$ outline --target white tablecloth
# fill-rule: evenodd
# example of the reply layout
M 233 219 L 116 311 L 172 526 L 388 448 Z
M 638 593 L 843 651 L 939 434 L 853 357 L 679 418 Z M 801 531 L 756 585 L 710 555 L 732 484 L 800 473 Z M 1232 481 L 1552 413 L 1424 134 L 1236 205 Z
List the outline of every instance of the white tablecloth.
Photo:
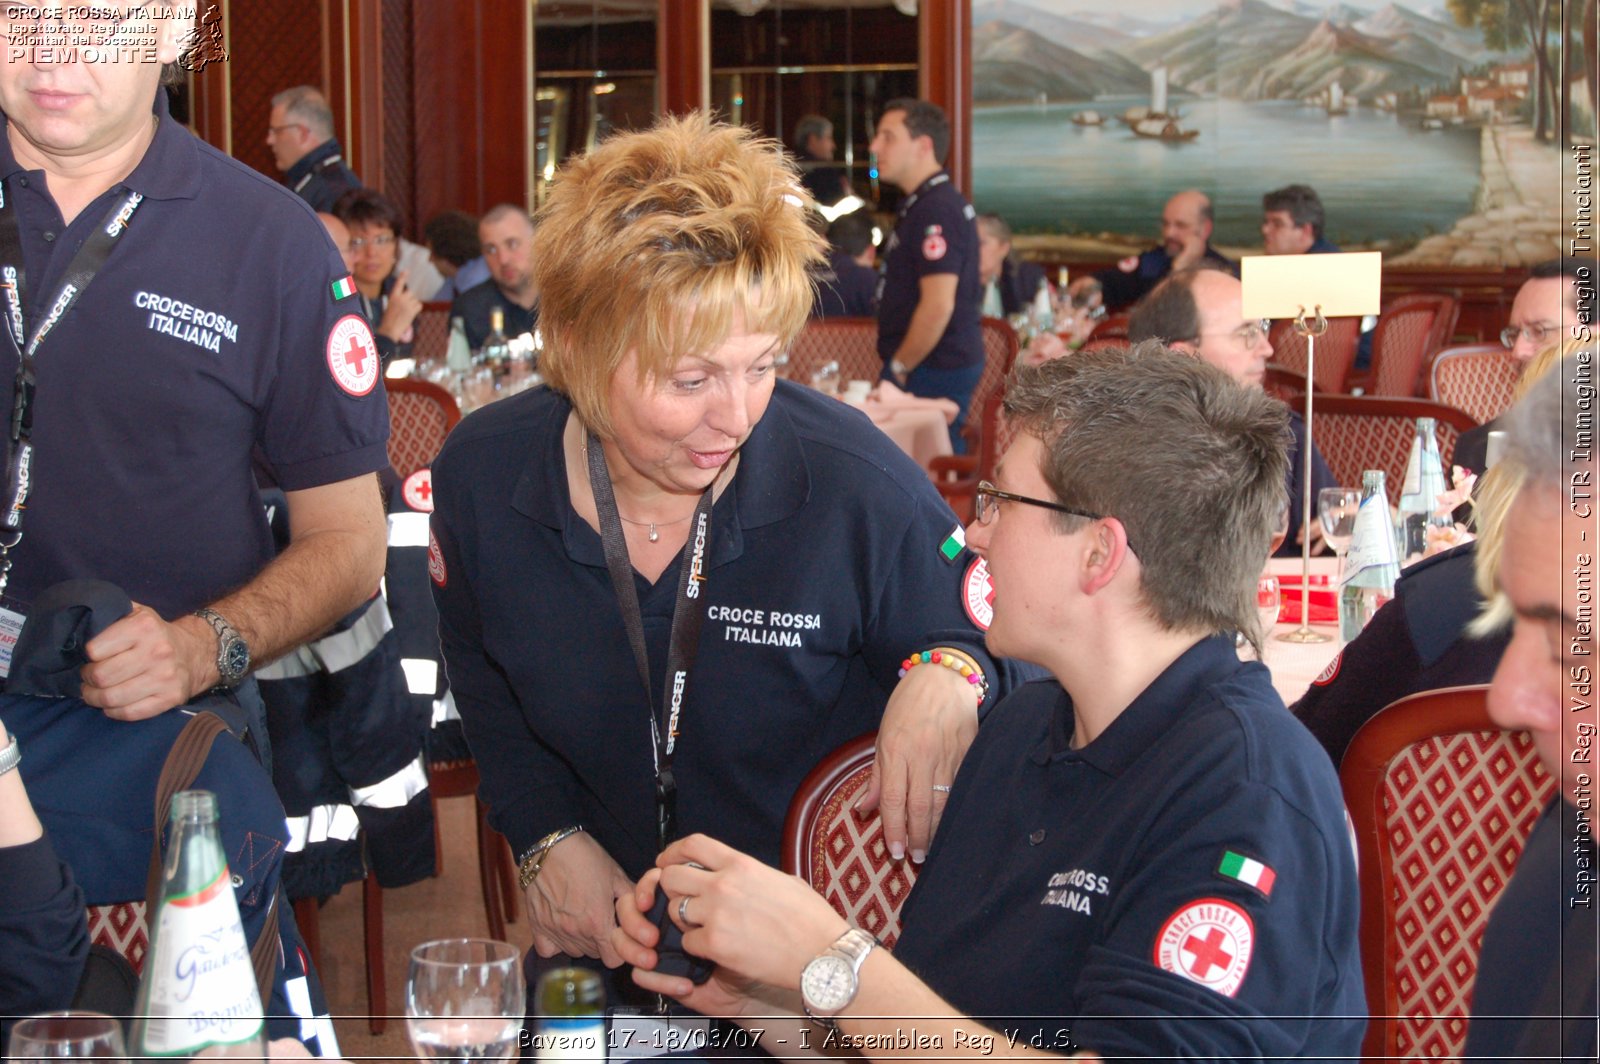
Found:
M 1337 624 L 1314 624 L 1312 630 L 1331 636 L 1330 642 L 1307 644 L 1288 643 L 1278 640 L 1277 635 L 1294 630 L 1298 625 L 1278 624 L 1273 627 L 1265 647 L 1264 662 L 1272 672 L 1274 686 L 1287 705 L 1296 701 L 1341 649 Z M 1330 587 L 1336 583 L 1338 559 L 1331 557 L 1312 557 L 1311 574 L 1328 576 Z M 1271 575 L 1300 574 L 1302 561 L 1298 558 L 1271 559 L 1267 570 Z M 1300 590 L 1298 584 L 1284 588 L 1284 595 L 1298 597 Z

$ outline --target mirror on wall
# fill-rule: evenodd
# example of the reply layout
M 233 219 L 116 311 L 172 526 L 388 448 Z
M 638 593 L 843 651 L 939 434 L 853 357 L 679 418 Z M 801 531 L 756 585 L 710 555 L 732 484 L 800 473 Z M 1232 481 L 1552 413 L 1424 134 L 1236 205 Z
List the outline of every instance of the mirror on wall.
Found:
M 535 206 L 543 202 L 545 189 L 562 161 L 570 155 L 585 151 L 614 130 L 648 127 L 658 109 L 656 66 L 658 0 L 541 0 L 533 11 L 534 89 L 533 183 Z
M 813 194 L 823 203 L 832 203 L 849 189 L 871 200 L 879 197 L 868 148 L 876 115 L 883 103 L 898 96 L 916 96 L 918 80 L 918 29 L 916 0 L 710 0 L 711 105 L 731 121 L 757 129 L 786 143 L 800 159 Z M 829 121 L 831 130 L 815 122 L 801 122 L 816 115 Z M 808 158 L 807 143 L 797 142 L 797 130 L 812 149 Z

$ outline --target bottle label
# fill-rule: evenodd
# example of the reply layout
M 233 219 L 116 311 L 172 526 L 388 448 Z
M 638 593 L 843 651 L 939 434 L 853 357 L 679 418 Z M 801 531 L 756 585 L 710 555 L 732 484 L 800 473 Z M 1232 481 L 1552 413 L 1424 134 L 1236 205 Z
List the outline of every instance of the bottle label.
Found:
M 1402 496 L 1414 496 L 1419 492 L 1422 462 L 1422 438 L 1419 436 L 1414 439 L 1402 486 Z
M 1385 567 L 1393 567 L 1396 563 L 1396 548 L 1395 535 L 1389 516 L 1387 498 L 1382 494 L 1373 494 L 1364 499 L 1357 513 L 1341 584 L 1348 586 L 1375 586 L 1392 582 L 1392 575 L 1384 581 Z M 1367 575 L 1367 570 L 1379 570 Z
M 545 1017 L 540 1020 L 539 1029 L 535 1037 L 535 1057 L 542 1064 L 564 1064 L 605 1061 L 607 1053 L 605 1020 L 600 1016 Z
M 150 980 L 148 1012 L 142 1049 L 147 1054 L 168 1056 L 191 1055 L 208 1046 L 241 1043 L 261 1036 L 264 1018 L 252 962 L 226 865 L 216 879 L 194 894 L 167 898 L 162 905 L 154 936 L 154 952 L 147 961 L 145 977 Z

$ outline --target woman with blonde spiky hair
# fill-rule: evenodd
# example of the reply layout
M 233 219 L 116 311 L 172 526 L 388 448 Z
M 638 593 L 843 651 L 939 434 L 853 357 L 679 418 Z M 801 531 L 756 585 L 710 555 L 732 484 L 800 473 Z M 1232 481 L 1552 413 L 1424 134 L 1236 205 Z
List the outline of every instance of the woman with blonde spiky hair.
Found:
M 921 860 L 990 685 L 1005 686 L 1005 670 L 986 654 L 974 615 L 985 611 L 982 571 L 964 554 L 955 519 L 921 471 L 856 410 L 775 377 L 776 362 L 806 321 L 823 244 L 807 223 L 795 174 L 778 144 L 695 115 L 615 137 L 565 167 L 537 221 L 533 260 L 541 301 L 544 387 L 489 406 L 462 422 L 435 463 L 431 558 L 447 672 L 495 821 L 517 853 L 540 956 L 596 957 L 614 968 L 613 903 L 679 833 L 712 831 L 775 861 L 785 809 L 796 786 L 819 757 L 863 732 L 880 727 L 878 779 L 868 798 L 882 803 L 891 852 Z M 938 667 L 897 672 L 909 653 L 939 647 Z

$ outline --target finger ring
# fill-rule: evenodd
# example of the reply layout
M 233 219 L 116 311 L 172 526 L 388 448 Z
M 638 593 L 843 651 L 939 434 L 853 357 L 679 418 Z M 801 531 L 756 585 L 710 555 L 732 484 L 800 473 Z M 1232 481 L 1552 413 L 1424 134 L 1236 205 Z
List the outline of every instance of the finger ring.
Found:
M 686 895 L 681 898 L 677 908 L 677 913 L 681 922 L 686 925 L 697 926 L 690 919 L 687 914 L 687 907 L 690 897 Z
M 945 784 L 934 784 L 932 787 L 933 791 L 941 793 L 950 793 L 952 789 L 951 785 Z

